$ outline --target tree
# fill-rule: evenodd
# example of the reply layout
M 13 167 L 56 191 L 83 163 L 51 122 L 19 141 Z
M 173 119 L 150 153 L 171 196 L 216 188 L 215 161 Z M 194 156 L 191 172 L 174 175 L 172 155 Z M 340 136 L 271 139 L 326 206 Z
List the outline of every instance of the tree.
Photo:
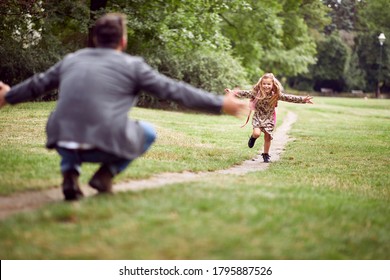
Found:
M 367 84 L 366 81 L 366 72 L 360 67 L 358 55 L 356 52 L 351 53 L 353 54 L 348 55 L 348 60 L 346 64 L 346 68 L 344 72 L 345 73 L 344 75 L 347 89 L 350 90 L 361 90 L 366 89 Z
M 342 30 L 351 31 L 355 29 L 355 25 L 357 13 L 357 7 L 361 1 L 359 0 L 323 0 L 324 4 L 330 8 L 329 16 L 330 15 L 332 19 L 332 23 L 325 28 L 328 34 L 332 33 L 333 31 Z
M 235 56 L 242 57 L 243 64 L 248 70 L 253 81 L 263 72 L 273 72 L 277 75 L 289 76 L 303 73 L 308 71 L 308 66 L 315 63 L 315 58 L 316 50 L 314 38 L 309 29 L 308 22 L 312 28 L 327 22 L 322 19 L 326 16 L 323 6 L 313 3 L 316 1 L 296 1 L 292 0 L 278 1 L 252 0 L 243 3 L 234 10 L 226 11 L 220 15 L 224 20 L 223 34 L 230 39 Z M 315 14 L 318 9 L 317 21 L 310 13 Z
M 346 63 L 348 56 L 348 50 L 346 45 L 342 42 L 338 36 L 334 35 L 328 37 L 323 41 L 318 44 L 318 61 L 316 65 L 312 67 L 311 71 L 315 82 L 314 89 L 318 91 L 322 88 L 330 88 L 334 90 L 339 92 L 343 90 L 345 82 L 344 79 L 344 71 Z
M 97 17 L 98 19 L 99 12 L 105 9 L 107 5 L 108 0 L 91 0 L 90 3 L 90 17 L 89 15 L 90 21 L 91 23 L 96 21 Z M 93 31 L 92 24 L 89 24 L 88 31 L 88 47 L 92 47 L 94 46 L 93 37 Z
M 381 87 L 381 92 L 390 92 L 390 70 L 389 66 L 390 62 L 390 48 L 389 44 L 390 30 L 390 19 L 388 15 L 388 0 L 371 0 L 369 1 L 362 1 L 358 16 L 358 35 L 356 39 L 356 51 L 359 57 L 359 64 L 365 71 L 367 79 L 367 89 L 371 91 L 375 91 L 379 80 Z M 383 32 L 388 38 L 382 48 L 383 53 L 381 62 L 379 54 L 381 46 L 378 41 L 378 35 Z M 382 71 L 379 73 L 379 68 Z
M 205 89 L 223 93 L 222 81 L 227 82 L 226 77 L 230 78 L 232 83 L 244 83 L 246 72 L 240 65 L 239 61 L 232 56 L 228 40 L 221 34 L 219 12 L 230 7 L 222 1 L 206 1 L 180 0 L 162 1 L 158 0 L 146 1 L 136 0 L 132 1 L 118 0 L 92 0 L 88 3 L 80 0 L 74 1 L 69 0 L 59 1 L 48 0 L 44 1 L 9 0 L 0 2 L 2 16 L 0 20 L 0 34 L 3 39 L 0 48 L 3 62 L 0 66 L 0 76 L 7 82 L 13 84 L 49 67 L 68 53 L 83 47 L 91 43 L 91 23 L 104 12 L 122 12 L 128 15 L 128 30 L 129 46 L 128 51 L 133 54 L 141 55 L 154 66 L 169 76 L 187 81 L 197 86 L 205 86 Z M 206 82 L 211 80 L 210 73 L 215 73 L 215 69 L 220 69 L 221 74 L 214 76 L 214 82 Z M 191 55 L 200 59 L 189 62 Z
M 35 73 L 46 69 L 60 59 L 64 54 L 77 48 L 85 43 L 85 33 L 82 26 L 86 24 L 85 17 L 85 10 L 82 1 L 73 1 L 67 0 L 59 2 L 55 1 L 5 0 L 0 3 L 0 36 L 1 40 L 0 51 L 1 60 L 0 71 L 0 75 L 1 79 L 8 83 L 13 84 L 25 79 Z
M 325 0 L 323 1 L 328 7 L 332 22 L 325 29 L 325 40 L 319 36 L 317 41 L 318 63 L 312 66 L 310 73 L 302 75 L 289 79 L 290 84 L 308 89 L 312 86 L 319 90 L 320 86 L 324 84 L 332 85 L 338 88 L 342 86 L 343 91 L 354 89 L 359 89 L 369 92 L 375 91 L 379 77 L 383 85 L 381 91 L 390 91 L 389 55 L 388 57 L 389 44 L 388 43 L 383 46 L 383 51 L 382 62 L 380 65 L 380 46 L 377 38 L 380 33 L 390 34 L 390 20 L 387 15 L 388 5 L 388 0 Z M 344 48 L 346 52 L 344 71 L 339 60 L 336 64 L 335 74 L 339 75 L 339 78 L 330 80 L 324 77 L 331 74 L 328 69 L 332 69 L 338 55 L 342 55 L 344 51 L 340 52 Z M 344 46 L 341 46 L 339 42 L 334 45 L 328 43 L 328 47 L 321 47 L 330 37 L 339 38 Z M 335 55 L 334 60 L 323 59 L 332 55 Z M 381 73 L 378 72 L 381 65 Z

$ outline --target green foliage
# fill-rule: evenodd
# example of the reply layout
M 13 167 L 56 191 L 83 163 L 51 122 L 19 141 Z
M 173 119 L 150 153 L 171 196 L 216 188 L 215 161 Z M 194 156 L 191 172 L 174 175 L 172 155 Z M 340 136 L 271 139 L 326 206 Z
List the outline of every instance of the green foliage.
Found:
M 389 57 L 388 55 L 389 51 L 388 43 L 383 46 L 381 77 L 379 77 L 380 51 L 381 53 L 379 42 L 378 44 L 377 34 L 369 33 L 361 33 L 357 36 L 356 41 L 357 43 L 355 48 L 359 59 L 359 63 L 360 69 L 364 69 L 365 74 L 367 83 L 366 89 L 374 92 L 376 88 L 377 84 L 379 78 L 387 83 L 388 90 L 390 87 L 390 73 L 388 65 Z
M 388 33 L 390 30 L 390 19 L 388 15 L 388 8 L 389 2 L 386 0 L 365 0 L 360 2 L 362 2 L 358 11 L 358 22 L 360 30 L 365 29 L 365 31 L 374 31 L 378 32 L 379 31 Z
M 232 88 L 235 86 L 243 86 L 247 85 L 246 72 L 238 60 L 233 57 L 228 51 L 219 51 L 207 49 L 197 49 L 190 53 L 177 54 L 173 54 L 168 50 L 161 50 L 148 55 L 148 63 L 164 74 L 175 79 L 184 81 L 196 87 L 201 88 L 214 93 L 223 95 L 226 87 Z M 142 95 L 139 104 L 143 106 L 159 107 L 159 105 L 166 106 L 164 102 L 156 100 L 148 95 Z M 174 108 L 178 105 L 169 101 L 168 103 L 171 108 Z
M 345 73 L 344 75 L 347 89 L 350 90 L 361 90 L 366 89 L 366 78 L 365 76 L 366 72 L 361 69 L 359 63 L 358 56 L 356 52 L 353 53 L 348 55 L 348 60 L 346 64 L 346 68 L 344 72 Z
M 63 55 L 84 45 L 85 39 L 85 27 L 87 23 L 85 16 L 87 11 L 81 1 L 43 1 L 9 1 L 1 2 L 0 8 L 2 16 L 0 18 L 0 38 L 2 38 L 0 48 L 0 54 L 2 62 L 0 66 L 0 76 L 2 80 L 12 85 L 25 79 L 34 74 L 45 70 L 59 60 Z
M 264 72 L 273 72 L 278 75 L 295 75 L 301 73 L 307 72 L 309 65 L 315 63 L 315 46 L 313 38 L 308 34 L 308 27 L 301 13 L 300 9 L 302 5 L 311 4 L 309 0 L 303 4 L 299 1 L 284 1 L 280 3 L 277 1 L 248 1 L 249 6 L 238 7 L 237 10 L 227 11 L 221 15 L 225 24 L 223 28 L 224 33 L 232 42 L 233 50 L 235 54 L 243 58 L 243 66 L 248 69 L 251 80 L 256 80 Z
M 319 42 L 318 47 L 318 61 L 316 66 L 313 70 L 313 75 L 315 79 L 320 80 L 341 80 L 342 78 L 347 57 L 347 49 L 346 47 L 337 36 L 330 36 L 323 41 Z
M 123 1 L 117 0 L 108 2 L 112 3 L 106 8 L 116 10 L 119 8 L 128 16 L 129 42 L 129 52 L 134 53 L 150 52 L 153 48 L 158 47 L 168 49 L 175 54 L 184 53 L 201 47 L 222 50 L 230 48 L 227 39 L 221 35 L 219 22 L 220 20 L 218 13 L 228 7 L 223 1 L 196 1 L 188 0 L 180 1 L 176 0 L 166 1 Z
M 348 58 L 348 47 L 342 42 L 338 36 L 333 35 L 325 38 L 317 43 L 317 58 L 318 60 L 316 64 L 310 67 L 310 72 L 297 78 L 295 81 L 291 79 L 290 83 L 301 90 L 309 90 L 314 89 L 318 91 L 322 88 L 329 88 L 339 92 L 344 88 L 344 73 Z
M 128 52 L 145 57 L 148 63 L 167 76 L 189 83 L 196 87 L 222 94 L 224 88 L 232 84 L 247 84 L 246 77 L 246 70 L 241 66 L 241 62 L 232 55 L 227 37 L 222 36 L 219 13 L 235 5 L 235 0 L 227 4 L 223 1 L 187 1 L 135 1 L 123 3 L 123 1 L 111 1 L 116 4 L 107 8 L 112 9 L 122 4 L 123 11 L 128 15 Z M 161 102 L 143 94 L 140 101 L 143 106 L 150 105 L 158 107 Z M 171 107 L 176 105 L 171 103 Z
M 304 89 L 309 90 L 314 88 L 318 91 L 321 86 L 330 87 L 339 91 L 348 91 L 354 89 L 359 89 L 367 92 L 371 92 L 375 91 L 379 79 L 382 86 L 382 92 L 390 91 L 390 72 L 388 67 L 389 63 L 389 45 L 386 41 L 381 50 L 377 38 L 380 33 L 390 34 L 390 21 L 387 15 L 388 5 L 388 1 L 384 0 L 361 1 L 355 0 L 344 0 L 342 1 L 330 0 L 322 2 L 328 6 L 332 23 L 327 25 L 325 29 L 325 33 L 332 37 L 337 37 L 341 39 L 345 45 L 343 48 L 337 41 L 334 46 L 330 44 L 326 47 L 321 47 L 324 43 L 324 38 L 320 36 L 316 35 L 318 55 L 318 63 L 310 67 L 311 69 L 310 73 L 298 75 L 297 77 L 289 79 L 291 85 L 299 89 Z M 342 58 L 343 62 L 338 61 L 336 52 L 340 52 L 344 47 L 346 51 L 346 58 Z M 323 58 L 335 56 L 335 60 Z M 331 71 L 335 64 L 337 71 Z M 326 79 L 332 76 L 332 82 Z M 382 61 L 379 54 L 382 50 Z
M 302 0 L 300 6 L 299 13 L 309 28 L 312 36 L 317 36 L 322 33 L 324 28 L 331 23 L 331 19 L 328 15 L 331 9 L 325 5 L 324 5 L 323 1 L 311 0 Z
M 330 8 L 330 16 L 332 19 L 332 23 L 325 28 L 328 33 L 332 33 L 333 31 L 342 30 L 351 31 L 355 29 L 355 24 L 357 15 L 356 11 L 360 1 L 356 0 L 325 0 L 321 1 Z
M 72 1 L 70 0 L 58 1 L 5 0 L 0 2 L 0 53 L 2 60 L 0 67 L 0 79 L 13 84 L 47 68 L 60 59 L 67 53 L 86 46 L 92 19 L 106 12 L 122 12 L 128 15 L 128 23 L 129 53 L 143 56 L 160 70 L 172 77 L 185 80 L 210 90 L 220 91 L 221 86 L 229 81 L 243 83 L 243 79 L 253 82 L 264 72 L 272 72 L 281 77 L 291 78 L 292 84 L 310 89 L 319 84 L 322 76 L 332 76 L 327 69 L 332 68 L 334 62 L 323 58 L 330 56 L 327 52 L 336 53 L 340 51 L 338 42 L 335 46 L 335 50 L 328 50 L 321 47 L 326 35 L 339 36 L 344 40 L 345 34 L 349 37 L 347 44 L 347 55 L 343 62 L 336 62 L 339 75 L 342 79 L 338 78 L 338 88 L 345 90 L 358 86 L 369 92 L 374 89 L 377 80 L 381 79 L 382 90 L 390 91 L 389 50 L 389 42 L 384 42 L 382 63 L 379 62 L 379 46 L 376 37 L 382 32 L 389 37 L 390 31 L 390 17 L 387 16 L 388 0 L 345 0 L 341 1 L 295 0 L 272 1 L 260 0 L 203 0 L 135 1 L 117 0 Z M 231 64 L 236 65 L 237 71 L 229 70 Z M 214 57 L 218 57 L 221 63 L 212 62 Z M 191 69 L 183 70 L 188 63 Z M 323 63 L 316 63 L 320 58 Z M 313 76 L 313 71 L 320 73 Z M 240 76 L 234 80 L 233 75 Z M 194 61 L 190 61 L 194 54 Z
M 227 51 L 217 51 L 205 49 L 199 49 L 190 53 L 186 53 L 180 56 L 172 54 L 168 50 L 159 52 L 157 56 L 150 59 L 150 64 L 153 65 L 163 73 L 174 78 L 184 81 L 198 87 L 221 94 L 223 94 L 224 88 L 236 85 L 246 85 L 245 69 L 241 66 L 240 62 L 236 59 Z
M 227 84 L 246 84 L 246 72 L 238 59 L 232 56 L 229 43 L 226 37 L 222 36 L 219 13 L 237 4 L 234 0 L 227 4 L 223 1 L 125 1 L 115 0 L 107 2 L 105 11 L 90 11 L 95 17 L 104 12 L 122 12 L 128 15 L 128 53 L 144 56 L 154 67 L 171 77 L 182 80 L 207 90 L 222 93 Z M 33 19 L 40 24 L 32 27 L 38 36 L 35 44 L 28 40 L 20 41 L 20 45 L 27 41 L 30 42 L 25 49 L 15 48 L 13 40 L 7 40 L 7 44 L 1 45 L 2 51 L 9 60 L 5 59 L 0 69 L 0 75 L 4 81 L 13 84 L 47 68 L 63 57 L 68 52 L 73 51 L 86 45 L 89 22 L 89 10 L 84 1 L 62 1 L 58 3 L 54 1 L 44 1 L 37 6 L 37 13 L 21 10 L 11 14 L 31 13 Z M 15 30 L 16 26 L 9 26 L 4 37 L 8 37 Z M 4 10 L 10 13 L 11 9 L 18 7 L 17 1 Z M 12 15 L 7 14 L 6 20 L 13 21 Z M 27 24 L 26 20 L 20 20 L 21 24 Z
M 374 91 L 379 79 L 382 85 L 382 91 L 390 92 L 390 41 L 390 18 L 388 15 L 388 9 L 389 2 L 386 0 L 371 0 L 369 1 L 363 1 L 363 8 L 359 10 L 358 22 L 359 24 L 359 32 L 356 41 L 357 43 L 356 48 L 359 58 L 360 66 L 366 73 L 368 90 Z M 382 50 L 378 41 L 378 37 L 380 33 L 384 33 L 387 39 L 382 47 Z M 380 61 L 380 52 L 382 51 L 382 61 Z M 381 73 L 379 73 L 379 68 L 381 68 Z

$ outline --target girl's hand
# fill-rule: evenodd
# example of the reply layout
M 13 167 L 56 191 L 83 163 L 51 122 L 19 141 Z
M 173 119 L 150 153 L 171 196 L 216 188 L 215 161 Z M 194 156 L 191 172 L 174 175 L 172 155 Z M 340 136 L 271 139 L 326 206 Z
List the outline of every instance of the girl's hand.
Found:
M 312 99 L 314 98 L 312 97 L 308 95 L 308 97 L 307 95 L 304 99 L 305 103 L 313 104 Z

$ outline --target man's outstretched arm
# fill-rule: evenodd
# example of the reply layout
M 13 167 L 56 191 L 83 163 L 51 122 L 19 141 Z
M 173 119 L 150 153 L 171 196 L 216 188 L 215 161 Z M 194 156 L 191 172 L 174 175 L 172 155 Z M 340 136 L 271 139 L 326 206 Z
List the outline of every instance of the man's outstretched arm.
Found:
M 10 90 L 10 86 L 6 84 L 4 84 L 1 80 L 0 82 L 0 108 L 7 104 L 5 97 L 9 90 Z

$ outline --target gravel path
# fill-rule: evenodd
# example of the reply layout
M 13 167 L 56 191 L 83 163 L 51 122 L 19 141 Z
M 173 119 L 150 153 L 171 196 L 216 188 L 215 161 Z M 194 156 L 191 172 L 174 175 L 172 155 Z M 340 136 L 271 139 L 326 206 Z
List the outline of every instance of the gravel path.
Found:
M 203 172 L 195 173 L 191 172 L 175 173 L 166 173 L 158 174 L 148 179 L 118 183 L 113 186 L 114 192 L 133 191 L 138 191 L 153 188 L 163 187 L 170 184 L 187 182 L 196 180 L 204 177 L 210 174 L 226 174 L 241 175 L 252 172 L 265 170 L 269 165 L 263 162 L 261 155 L 256 155 L 253 159 L 245 161 L 241 164 L 227 169 L 210 172 Z M 0 219 L 4 219 L 15 213 L 31 211 L 49 203 L 55 203 L 63 200 L 63 195 L 59 188 L 55 188 L 41 191 L 32 191 L 19 193 L 9 196 L 0 196 Z M 282 124 L 276 129 L 270 151 L 272 162 L 279 160 L 280 156 L 283 151 L 285 146 L 289 139 L 288 132 L 291 128 L 292 124 L 296 121 L 297 117 L 295 113 L 288 112 Z M 86 185 L 80 187 L 87 197 L 97 194 L 93 189 Z

